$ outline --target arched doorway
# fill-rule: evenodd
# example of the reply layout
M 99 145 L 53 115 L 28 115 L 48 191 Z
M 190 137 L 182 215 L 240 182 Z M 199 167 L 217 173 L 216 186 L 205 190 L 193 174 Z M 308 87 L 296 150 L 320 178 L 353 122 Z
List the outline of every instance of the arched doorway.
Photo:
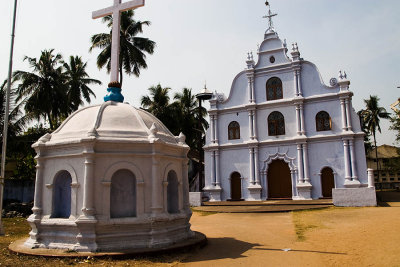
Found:
M 268 198 L 292 199 L 292 189 L 291 174 L 290 169 L 287 163 L 283 160 L 275 160 L 271 162 L 268 168 L 267 181 L 268 179 Z
M 321 182 L 322 194 L 323 198 L 332 198 L 332 189 L 335 188 L 334 174 L 332 169 L 328 167 L 325 167 L 321 172 Z
M 53 194 L 53 206 L 51 218 L 69 218 L 71 214 L 71 187 L 72 179 L 70 173 L 66 171 L 61 171 L 56 177 L 54 181 Z
M 231 176 L 231 200 L 236 201 L 238 201 L 242 199 L 242 192 L 241 187 L 242 183 L 241 181 L 241 177 L 240 173 L 237 172 L 233 172 Z

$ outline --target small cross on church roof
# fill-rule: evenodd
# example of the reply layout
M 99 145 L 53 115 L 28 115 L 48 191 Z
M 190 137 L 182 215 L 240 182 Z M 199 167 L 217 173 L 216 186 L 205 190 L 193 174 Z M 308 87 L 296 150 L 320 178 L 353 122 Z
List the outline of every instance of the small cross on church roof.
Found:
M 269 9 L 268 14 L 269 15 L 263 16 L 263 18 L 267 18 L 269 23 L 269 25 L 268 32 L 269 30 L 274 31 L 274 28 L 272 18 L 273 17 L 279 15 L 276 13 L 272 13 L 270 7 L 269 3 L 270 2 L 266 1 L 266 7 L 267 5 Z

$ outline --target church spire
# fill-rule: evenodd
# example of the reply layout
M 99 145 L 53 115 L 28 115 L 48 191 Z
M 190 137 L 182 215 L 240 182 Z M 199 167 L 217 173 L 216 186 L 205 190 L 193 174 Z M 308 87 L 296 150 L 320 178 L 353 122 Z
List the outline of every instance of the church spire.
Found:
M 270 6 L 268 1 L 266 1 L 265 5 L 267 6 L 269 10 L 268 11 L 268 15 L 264 16 L 263 17 L 263 18 L 267 18 L 268 19 L 268 23 L 269 27 L 267 30 L 267 32 L 275 32 L 275 30 L 273 24 L 272 17 L 279 15 L 276 13 L 272 13 L 271 10 Z

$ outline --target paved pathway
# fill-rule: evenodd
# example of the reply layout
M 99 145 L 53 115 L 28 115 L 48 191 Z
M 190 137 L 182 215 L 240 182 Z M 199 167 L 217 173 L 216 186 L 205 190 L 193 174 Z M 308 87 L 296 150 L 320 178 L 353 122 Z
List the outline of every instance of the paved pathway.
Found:
M 203 206 L 194 208 L 194 210 L 199 211 L 207 212 L 230 213 L 257 213 L 280 212 L 287 212 L 297 210 L 319 209 L 333 206 L 331 199 L 319 199 L 317 200 L 298 201 L 290 200 L 282 200 L 260 201 L 235 201 L 213 202 L 204 202 Z

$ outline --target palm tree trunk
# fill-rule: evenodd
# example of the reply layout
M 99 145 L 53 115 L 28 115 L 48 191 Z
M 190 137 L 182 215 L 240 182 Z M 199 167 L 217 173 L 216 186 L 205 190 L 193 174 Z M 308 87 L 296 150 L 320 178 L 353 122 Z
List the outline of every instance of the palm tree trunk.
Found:
M 46 112 L 47 118 L 48 116 L 49 125 L 51 130 L 55 130 L 52 128 L 54 127 L 52 122 L 52 118 L 51 117 L 50 112 Z
M 378 154 L 376 140 L 376 134 L 374 130 L 373 133 L 374 143 L 375 149 L 376 161 L 377 177 L 379 183 L 380 171 L 379 172 Z

